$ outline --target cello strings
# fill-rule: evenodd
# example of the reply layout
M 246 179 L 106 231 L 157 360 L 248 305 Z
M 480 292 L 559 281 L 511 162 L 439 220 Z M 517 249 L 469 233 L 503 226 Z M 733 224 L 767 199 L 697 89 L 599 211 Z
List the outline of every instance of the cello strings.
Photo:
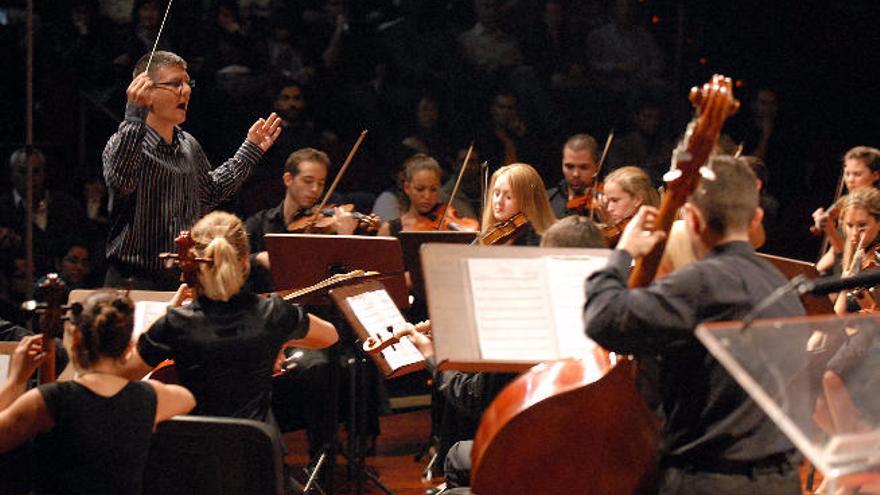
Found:
M 144 72 L 148 73 L 152 60 L 157 48 L 159 40 L 163 31 L 166 20 L 170 11 L 173 0 L 169 0 L 167 7 L 165 12 L 155 41 L 147 63 L 146 68 Z

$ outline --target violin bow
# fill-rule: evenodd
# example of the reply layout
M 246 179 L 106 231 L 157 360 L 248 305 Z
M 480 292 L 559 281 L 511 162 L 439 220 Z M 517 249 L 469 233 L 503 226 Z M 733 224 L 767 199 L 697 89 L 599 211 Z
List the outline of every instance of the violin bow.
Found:
M 328 202 L 331 196 L 335 190 L 341 178 L 347 169 L 365 137 L 368 131 L 365 128 L 361 133 L 351 149 L 341 168 L 335 177 L 333 182 L 319 205 L 315 210 L 315 212 L 310 221 L 309 224 L 314 224 L 318 219 L 323 209 Z M 308 226 L 306 232 L 310 230 Z
M 596 172 L 593 177 L 591 186 L 591 190 L 593 193 L 598 181 L 600 174 L 614 137 L 614 130 L 611 128 L 607 137 L 602 154 L 598 163 Z M 590 201 L 590 219 L 592 222 L 595 218 L 595 201 Z
M 832 205 L 836 205 L 840 199 L 842 195 L 844 184 L 844 169 L 842 166 L 840 172 L 835 191 L 834 202 L 833 200 Z M 820 247 L 819 258 L 821 258 L 829 248 L 830 241 L 827 235 L 823 235 L 823 239 Z
M 447 205 L 442 214 L 437 225 L 437 229 L 438 231 L 442 229 L 443 222 L 447 215 L 457 194 L 465 171 L 467 167 L 474 148 L 474 144 L 472 141 L 466 153 L 455 184 L 451 193 L 448 199 Z
M 484 212 L 489 200 L 488 195 L 489 194 L 488 187 L 488 161 L 484 161 L 481 165 L 481 183 L 482 190 L 481 199 L 481 212 L 480 210 L 481 217 Z
M 148 72 L 154 55 L 157 49 L 159 40 L 163 31 L 165 23 L 169 14 L 170 10 L 173 0 L 169 0 L 167 7 L 165 12 L 155 41 L 152 49 L 144 72 Z

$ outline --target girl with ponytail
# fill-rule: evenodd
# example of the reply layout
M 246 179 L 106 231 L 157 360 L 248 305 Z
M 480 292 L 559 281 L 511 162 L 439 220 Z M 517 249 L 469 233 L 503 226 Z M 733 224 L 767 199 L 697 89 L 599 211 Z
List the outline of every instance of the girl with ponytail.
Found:
M 176 415 L 188 413 L 196 405 L 193 395 L 183 387 L 151 381 L 129 381 L 125 376 L 126 364 L 131 356 L 134 305 L 131 300 L 110 291 L 100 291 L 93 294 L 73 311 L 72 322 L 65 330 L 70 336 L 72 361 L 77 372 L 74 380 L 46 384 L 26 392 L 27 381 L 45 357 L 42 351 L 42 336 L 26 336 L 14 351 L 9 379 L 0 392 L 0 452 L 7 452 L 35 436 L 34 449 L 37 463 L 41 468 L 41 476 L 34 478 L 35 493 L 104 493 L 139 494 L 152 431 L 157 423 Z
M 138 340 L 130 376 L 142 376 L 165 359 L 174 359 L 181 384 L 193 392 L 198 402 L 194 414 L 255 419 L 275 425 L 271 412 L 272 370 L 282 346 L 293 345 L 306 348 L 322 348 L 333 344 L 338 338 L 333 325 L 302 310 L 299 306 L 290 304 L 275 295 L 265 298 L 242 288 L 250 270 L 248 238 L 242 222 L 232 214 L 216 211 L 205 216 L 191 230 L 197 256 L 211 261 L 200 263 L 198 277 L 201 288 L 198 295 L 191 303 L 171 308 Z M 172 301 L 181 301 L 184 285 Z

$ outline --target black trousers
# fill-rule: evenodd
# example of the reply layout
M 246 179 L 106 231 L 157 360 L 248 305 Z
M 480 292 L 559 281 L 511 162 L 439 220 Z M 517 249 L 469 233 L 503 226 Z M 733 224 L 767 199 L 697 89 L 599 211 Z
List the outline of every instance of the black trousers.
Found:
M 660 495 L 736 495 L 751 494 L 774 495 L 801 495 L 801 491 L 799 474 L 797 468 L 792 466 L 787 466 L 779 469 L 770 469 L 749 474 L 725 474 L 691 470 L 686 468 L 668 467 L 661 472 Z

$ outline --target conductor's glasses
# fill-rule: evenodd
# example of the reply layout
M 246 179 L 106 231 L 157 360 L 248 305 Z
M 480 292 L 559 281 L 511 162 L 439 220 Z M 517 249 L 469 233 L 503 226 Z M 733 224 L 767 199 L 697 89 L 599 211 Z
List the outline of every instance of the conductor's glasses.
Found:
M 184 86 L 188 86 L 192 90 L 196 85 L 196 80 L 190 80 L 186 81 L 180 80 L 182 81 L 175 81 L 161 82 L 155 83 L 155 86 L 171 91 L 178 95 L 182 94 Z

